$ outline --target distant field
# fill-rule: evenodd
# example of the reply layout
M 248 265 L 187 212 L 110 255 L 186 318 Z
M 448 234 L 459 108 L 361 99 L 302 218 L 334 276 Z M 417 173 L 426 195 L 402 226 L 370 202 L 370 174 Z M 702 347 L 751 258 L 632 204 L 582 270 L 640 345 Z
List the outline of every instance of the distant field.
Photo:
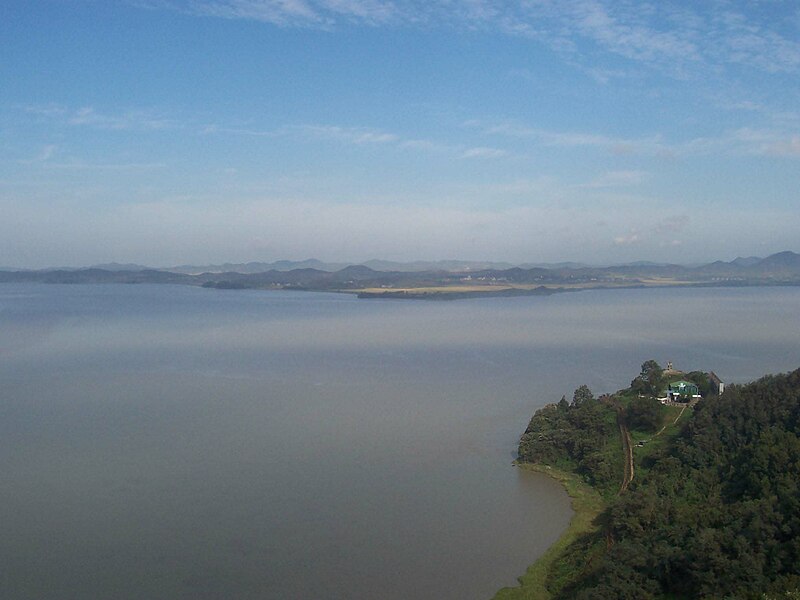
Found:
M 646 286 L 651 287 L 675 285 L 693 285 L 699 282 L 680 281 L 661 278 L 637 281 L 616 282 L 596 282 L 574 283 L 544 284 L 540 283 L 528 284 L 505 283 L 501 284 L 484 284 L 424 286 L 398 287 L 370 287 L 342 290 L 343 292 L 376 294 L 387 293 L 406 293 L 418 295 L 425 294 L 445 294 L 452 293 L 465 294 L 474 293 L 501 292 L 511 290 L 533 290 L 541 288 L 553 290 L 605 288 L 622 288 Z
M 533 289 L 541 286 L 520 284 L 508 285 L 490 285 L 462 285 L 442 286 L 398 287 L 387 288 L 377 287 L 372 287 L 353 290 L 345 290 L 356 293 L 367 292 L 367 293 L 404 292 L 419 294 L 422 293 L 467 293 L 474 292 L 499 291 L 511 289 Z

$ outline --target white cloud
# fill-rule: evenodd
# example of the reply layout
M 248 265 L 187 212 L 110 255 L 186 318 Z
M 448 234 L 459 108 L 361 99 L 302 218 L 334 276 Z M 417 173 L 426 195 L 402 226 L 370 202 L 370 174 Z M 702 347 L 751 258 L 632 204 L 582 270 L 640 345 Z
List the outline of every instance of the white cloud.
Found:
M 640 233 L 636 231 L 632 231 L 627 234 L 614 237 L 614 245 L 631 245 L 640 243 L 642 241 L 642 237 Z
M 97 112 L 93 107 L 83 107 L 71 113 L 67 118 L 67 122 L 72 125 L 87 126 L 102 129 L 118 130 L 133 129 L 147 129 L 156 130 L 169 128 L 175 125 L 173 121 L 159 117 L 148 111 L 129 111 L 119 114 L 105 114 Z
M 462 158 L 497 158 L 507 156 L 507 152 L 501 149 L 486 147 L 473 147 L 465 150 L 462 154 Z
M 49 161 L 56 152 L 58 148 L 58 146 L 54 144 L 47 144 L 42 147 L 38 152 L 32 159 L 18 161 L 22 164 L 30 164 L 43 163 Z
M 739 63 L 772 73 L 786 72 L 791 73 L 800 69 L 800 43 L 795 39 L 787 39 L 774 30 L 768 29 L 762 24 L 740 13 L 726 11 L 716 17 L 717 31 L 716 37 L 722 42 L 724 54 L 720 57 L 732 63 Z
M 503 122 L 492 124 L 485 124 L 477 120 L 472 120 L 465 123 L 467 127 L 479 128 L 485 135 L 496 135 L 517 138 L 526 138 L 534 140 L 540 144 L 546 146 L 579 148 L 584 147 L 590 147 L 603 148 L 615 154 L 639 154 L 662 155 L 672 151 L 662 140 L 659 135 L 642 138 L 620 138 L 601 134 L 582 132 L 562 132 L 546 130 L 512 122 Z
M 800 157 L 800 135 L 795 135 L 790 138 L 773 143 L 768 149 L 768 153 L 777 156 L 783 156 Z
M 637 138 L 623 138 L 588 132 L 564 132 L 552 131 L 512 122 L 486 124 L 479 120 L 471 120 L 464 123 L 466 127 L 479 129 L 484 135 L 529 139 L 543 146 L 571 148 L 600 148 L 617 155 L 653 156 L 663 158 L 720 155 L 750 155 L 792 157 L 799 155 L 800 131 L 791 124 L 783 129 L 759 129 L 746 127 L 723 132 L 716 136 L 700 137 L 684 141 L 668 142 L 660 135 Z M 597 180 L 584 185 L 588 187 L 598 187 L 640 183 L 644 173 L 635 171 L 620 171 L 613 175 L 609 174 L 605 180 Z
M 150 162 L 108 163 L 96 162 L 90 162 L 82 160 L 72 160 L 68 162 L 49 163 L 45 166 L 50 169 L 84 171 L 90 171 L 95 170 L 99 171 L 108 170 L 120 171 L 137 170 L 164 169 L 167 165 L 164 163 Z
M 266 137 L 291 136 L 299 135 L 305 137 L 328 140 L 355 145 L 380 145 L 409 150 L 446 154 L 461 158 L 499 158 L 511 155 L 508 151 L 500 148 L 481 146 L 469 146 L 445 143 L 427 139 L 413 138 L 406 138 L 399 134 L 378 129 L 363 127 L 348 127 L 335 125 L 305 124 L 306 125 L 286 126 L 273 131 L 267 131 L 211 126 L 204 129 L 204 133 L 212 134 L 217 133 Z
M 687 8 L 667 3 L 650 4 L 604 0 L 540 0 L 522 3 L 509 0 L 464 0 L 457 2 L 429 2 L 417 0 L 128 0 L 141 8 L 176 10 L 192 14 L 230 19 L 256 20 L 284 27 L 307 27 L 330 28 L 343 24 L 422 26 L 493 32 L 536 40 L 567 56 L 581 55 L 581 62 L 589 62 L 590 53 L 579 47 L 585 44 L 632 61 L 646 64 L 678 77 L 685 77 L 687 72 L 710 73 L 716 66 L 743 65 L 770 73 L 796 73 L 800 68 L 800 41 L 779 32 L 779 26 L 796 18 L 796 11 L 775 5 L 774 15 L 764 16 L 756 9 L 737 13 L 728 2 L 703 3 Z M 601 81 L 619 71 L 598 70 L 587 64 L 586 69 Z
M 221 0 L 216 1 L 193 2 L 186 6 L 187 11 L 203 15 L 231 19 L 247 19 L 267 22 L 279 25 L 323 24 L 323 18 L 305 0 Z
M 203 16 L 231 19 L 242 19 L 259 21 L 285 27 L 311 27 L 328 28 L 342 20 L 371 25 L 376 25 L 392 21 L 399 16 L 396 5 L 390 1 L 372 0 L 197 0 L 189 1 L 185 0 L 181 2 L 149 2 L 144 8 L 165 8 Z
M 396 142 L 399 140 L 399 136 L 395 134 L 382 131 L 355 127 L 345 127 L 330 125 L 301 125 L 303 126 L 285 128 L 285 131 L 296 130 L 306 135 L 317 137 L 332 139 L 355 144 L 383 144 Z
M 347 16 L 363 20 L 370 23 L 380 23 L 390 21 L 397 13 L 397 9 L 393 3 L 389 2 L 382 2 L 375 0 L 321 0 L 321 5 L 333 12 Z
M 578 187 L 593 188 L 599 188 L 622 187 L 633 186 L 638 185 L 645 181 L 649 173 L 642 171 L 610 171 L 596 178 L 587 184 L 583 184 Z
M 58 104 L 51 103 L 42 105 L 34 104 L 24 105 L 20 107 L 24 112 L 35 115 L 47 117 L 51 117 L 62 116 L 68 112 L 67 108 Z
M 18 108 L 27 113 L 64 125 L 88 127 L 107 130 L 158 130 L 179 127 L 178 121 L 164 117 L 151 110 L 137 109 L 126 110 L 115 113 L 98 112 L 93 106 L 83 106 L 78 109 L 56 104 L 45 104 L 43 105 L 26 105 Z
M 590 39 L 612 51 L 628 58 L 646 60 L 697 60 L 698 50 L 694 42 L 689 39 L 685 31 L 680 29 L 664 32 L 647 25 L 630 12 L 620 11 L 619 16 L 611 14 L 611 5 L 607 6 L 595 0 L 581 0 L 567 4 L 577 30 Z
M 701 155 L 706 154 L 721 154 L 787 157 L 800 157 L 800 134 L 795 131 L 782 131 L 770 129 L 756 129 L 746 127 L 726 132 L 717 137 L 699 138 L 692 140 L 685 145 L 684 153 Z

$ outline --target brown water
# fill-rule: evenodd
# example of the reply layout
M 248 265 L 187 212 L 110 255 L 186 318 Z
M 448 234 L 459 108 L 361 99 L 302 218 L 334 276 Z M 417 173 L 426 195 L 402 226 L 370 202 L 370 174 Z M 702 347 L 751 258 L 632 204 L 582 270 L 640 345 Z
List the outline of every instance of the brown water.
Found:
M 511 468 L 518 437 L 534 409 L 586 383 L 598 393 L 625 387 L 645 359 L 670 360 L 679 368 L 715 370 L 724 380 L 739 381 L 800 366 L 797 342 L 800 290 L 791 288 L 599 291 L 539 298 L 485 299 L 447 303 L 364 301 L 341 295 L 208 290 L 168 286 L 88 286 L 0 285 L 0 565 L 0 598 L 485 598 L 514 579 L 557 537 L 569 519 L 568 499 L 556 482 Z

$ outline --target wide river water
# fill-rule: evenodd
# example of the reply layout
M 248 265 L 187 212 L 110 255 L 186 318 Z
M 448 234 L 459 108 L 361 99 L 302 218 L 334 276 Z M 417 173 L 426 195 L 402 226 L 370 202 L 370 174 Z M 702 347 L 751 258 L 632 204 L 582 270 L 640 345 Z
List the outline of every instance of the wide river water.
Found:
M 587 383 L 597 394 L 626 387 L 646 358 L 687 370 L 713 370 L 725 381 L 738 382 L 799 367 L 800 288 L 768 288 L 595 291 L 542 297 L 483 299 L 449 302 L 363 300 L 337 294 L 210 290 L 190 287 L 137 285 L 76 286 L 4 284 L 0 288 L 0 595 L 9 599 L 133 598 L 140 599 L 482 599 L 509 584 L 558 537 L 571 516 L 568 499 L 557 482 L 512 467 L 517 441 L 534 410 Z

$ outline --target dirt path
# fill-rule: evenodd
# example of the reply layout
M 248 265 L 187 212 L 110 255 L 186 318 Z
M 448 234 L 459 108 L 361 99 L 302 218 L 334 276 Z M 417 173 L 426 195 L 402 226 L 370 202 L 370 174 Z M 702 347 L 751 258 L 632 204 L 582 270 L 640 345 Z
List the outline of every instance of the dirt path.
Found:
M 675 419 L 673 420 L 672 425 L 676 424 L 683 414 L 688 405 L 686 405 L 681 408 L 681 410 Z M 662 434 L 665 429 L 666 429 L 667 425 L 664 425 L 653 437 L 657 437 Z
M 634 476 L 634 466 L 632 444 L 631 436 L 629 431 L 623 422 L 621 410 L 618 414 L 618 424 L 623 444 L 623 449 L 625 456 L 625 464 L 623 481 L 618 494 L 622 494 L 628 487 Z
M 610 395 L 605 401 L 614 408 L 617 414 L 617 422 L 623 446 L 624 460 L 624 469 L 623 480 L 618 494 L 622 494 L 628 487 L 634 476 L 634 471 L 633 448 L 630 432 L 624 422 L 624 411 L 622 407 L 614 397 Z

